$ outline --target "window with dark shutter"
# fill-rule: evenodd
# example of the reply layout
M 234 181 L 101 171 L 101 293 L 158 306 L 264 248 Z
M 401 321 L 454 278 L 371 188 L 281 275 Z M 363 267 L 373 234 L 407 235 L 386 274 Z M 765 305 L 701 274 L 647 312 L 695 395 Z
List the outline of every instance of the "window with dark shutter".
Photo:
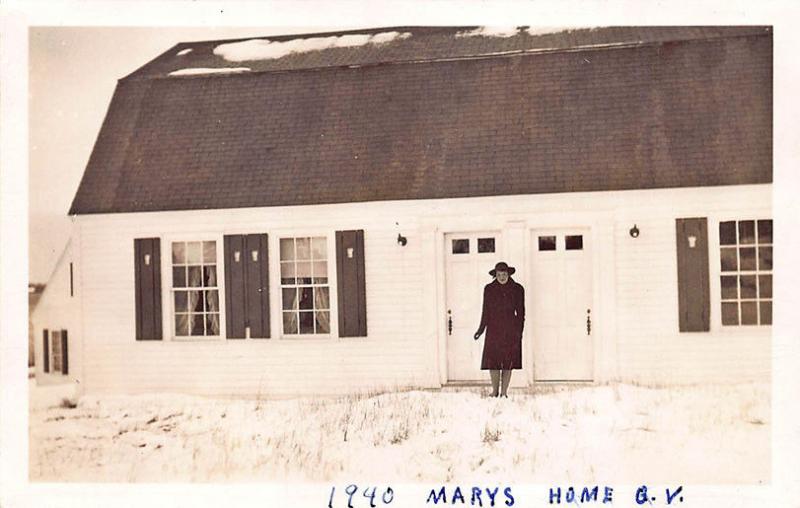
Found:
M 745 219 L 719 222 L 720 256 L 720 290 L 721 322 L 723 326 L 755 325 L 772 325 L 773 236 L 772 219 Z
M 367 335 L 366 295 L 365 282 L 364 230 L 353 230 L 351 231 L 336 231 L 337 276 L 339 337 L 358 337 Z
M 154 238 L 134 239 L 135 275 L 136 340 L 162 340 L 162 333 L 161 281 L 160 266 L 160 238 Z
M 52 372 L 62 373 L 62 349 L 63 343 L 61 339 L 61 330 L 53 330 L 50 334 L 51 367 Z
M 279 242 L 281 328 L 283 337 L 301 337 L 322 336 L 330 334 L 330 289 L 328 271 L 328 238 L 324 236 L 300 236 L 296 237 L 280 237 Z
M 172 279 L 170 284 L 173 315 L 171 316 L 172 332 L 175 338 L 219 337 L 221 324 L 220 300 L 220 283 L 218 279 L 217 240 L 199 240 L 192 241 L 173 241 L 170 245 L 171 273 Z
M 268 236 L 264 234 L 250 234 L 248 235 L 225 235 L 224 240 L 226 328 L 227 339 L 254 338 L 270 338 L 268 258 Z
M 50 361 L 49 338 L 49 333 L 47 329 L 43 329 L 43 372 L 48 373 L 50 369 Z
M 710 318 L 709 259 L 707 218 L 676 219 L 677 262 L 678 276 L 679 318 L 679 331 L 684 332 L 710 331 Z

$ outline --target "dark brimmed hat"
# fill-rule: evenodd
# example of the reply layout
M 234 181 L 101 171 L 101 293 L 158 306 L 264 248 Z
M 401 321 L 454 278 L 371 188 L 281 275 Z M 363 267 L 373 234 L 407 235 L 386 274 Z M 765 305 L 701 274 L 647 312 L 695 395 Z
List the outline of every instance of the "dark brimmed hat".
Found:
M 509 275 L 513 275 L 516 271 L 514 267 L 510 267 L 504 262 L 498 262 L 494 268 L 488 273 L 493 277 L 495 277 L 497 271 L 506 271 Z

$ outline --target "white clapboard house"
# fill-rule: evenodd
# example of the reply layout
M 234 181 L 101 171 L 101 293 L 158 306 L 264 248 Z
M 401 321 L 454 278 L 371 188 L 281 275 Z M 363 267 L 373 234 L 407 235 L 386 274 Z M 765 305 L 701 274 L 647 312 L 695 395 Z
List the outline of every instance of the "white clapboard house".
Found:
M 525 287 L 527 314 L 523 343 L 523 368 L 513 383 L 630 381 L 665 384 L 769 379 L 772 308 L 772 34 L 769 27 L 739 27 L 617 27 L 545 33 L 531 29 L 410 27 L 179 44 L 119 81 L 70 212 L 75 230 L 34 315 L 37 376 L 45 382 L 76 381 L 85 392 L 172 392 L 279 396 L 448 385 L 489 379 L 479 366 L 483 340 L 473 341 L 489 270 L 501 259 L 516 267 L 515 279 Z

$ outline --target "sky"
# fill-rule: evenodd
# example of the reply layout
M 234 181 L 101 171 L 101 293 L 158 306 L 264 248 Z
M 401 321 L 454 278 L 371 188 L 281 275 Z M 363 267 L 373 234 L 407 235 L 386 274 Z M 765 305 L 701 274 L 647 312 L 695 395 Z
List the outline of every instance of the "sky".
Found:
M 29 33 L 29 277 L 30 283 L 46 283 L 69 238 L 72 221 L 67 214 L 100 129 L 117 81 L 179 42 L 309 32 L 327 29 L 323 27 L 248 28 L 244 27 L 155 28 L 133 27 L 31 27 Z M 343 29 L 341 25 L 329 29 Z

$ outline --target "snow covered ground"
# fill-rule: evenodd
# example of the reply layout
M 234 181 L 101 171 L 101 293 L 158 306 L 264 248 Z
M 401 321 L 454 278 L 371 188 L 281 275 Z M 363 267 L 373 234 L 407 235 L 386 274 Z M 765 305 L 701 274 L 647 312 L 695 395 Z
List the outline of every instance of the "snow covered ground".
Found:
M 164 482 L 169 481 L 363 481 L 460 482 L 495 479 L 505 482 L 634 481 L 697 483 L 768 483 L 770 479 L 770 396 L 768 384 L 651 388 L 620 384 L 593 386 L 543 386 L 525 391 L 517 390 L 506 400 L 486 398 L 485 389 L 465 388 L 440 391 L 412 391 L 330 398 L 304 398 L 280 401 L 211 399 L 169 394 L 130 396 L 84 396 L 74 408 L 62 403 L 64 387 L 38 387 L 31 380 L 30 449 L 30 477 L 32 481 Z

